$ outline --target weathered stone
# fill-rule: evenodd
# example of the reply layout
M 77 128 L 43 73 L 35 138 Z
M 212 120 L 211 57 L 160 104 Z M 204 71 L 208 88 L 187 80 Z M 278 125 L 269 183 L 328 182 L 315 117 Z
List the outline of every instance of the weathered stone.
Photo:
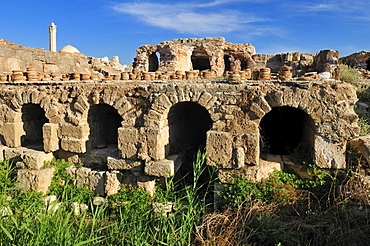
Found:
M 10 147 L 17 147 L 21 146 L 21 137 L 24 133 L 23 127 L 23 123 L 21 122 L 13 123 L 9 122 L 11 123 L 5 123 L 3 126 L 2 130 L 2 134 L 4 138 L 6 145 Z
M 138 161 L 123 159 L 121 159 L 113 157 L 108 157 L 107 160 L 107 166 L 109 170 L 129 170 L 132 172 L 138 171 L 142 171 L 142 162 Z
M 345 154 L 346 148 L 346 143 L 335 143 L 329 142 L 331 141 L 320 136 L 316 136 L 315 139 L 315 162 L 318 166 L 322 168 L 326 168 L 341 169 L 346 168 Z
M 44 163 L 47 162 L 51 161 L 53 158 L 54 157 L 52 153 L 43 153 L 45 152 L 29 149 L 24 149 L 22 155 L 22 159 L 24 163 L 28 168 L 33 169 L 40 169 L 44 167 Z
M 89 173 L 89 185 L 91 190 L 95 192 L 95 193 L 103 196 L 104 194 L 105 196 L 105 187 L 104 187 L 106 180 L 104 171 L 96 172 L 98 171 L 92 171 L 90 175 Z
M 5 155 L 5 149 L 8 149 L 8 147 L 1 145 L 0 146 L 0 161 L 2 161 L 6 160 Z
M 59 145 L 58 132 L 57 134 L 58 128 L 58 124 L 49 123 L 45 123 L 43 126 L 42 131 L 43 129 L 43 138 L 44 148 L 45 152 L 51 152 L 55 151 L 59 149 Z
M 365 159 L 370 165 L 370 136 L 361 136 L 363 137 L 356 138 L 354 139 L 349 142 L 349 146 L 353 147 L 360 151 L 360 152 Z
M 147 176 L 140 176 L 142 177 L 138 177 L 137 184 L 138 187 L 142 188 L 148 192 L 151 196 L 153 196 L 155 191 L 155 179 L 151 177 Z
M 208 151 L 207 160 L 207 164 L 213 166 L 220 166 L 224 168 L 232 168 L 232 137 L 229 133 L 225 132 L 208 131 L 207 134 L 207 153 Z
M 105 198 L 101 197 L 94 197 L 93 202 L 92 202 L 94 206 L 99 206 L 105 204 L 107 202 Z
M 61 142 L 61 148 L 66 151 L 77 153 L 85 153 L 86 151 L 86 140 L 82 139 L 77 139 L 69 138 L 67 139 L 62 139 Z
M 144 171 L 145 171 L 145 173 L 151 176 L 164 177 L 170 177 L 174 176 L 175 172 L 180 166 L 182 163 L 181 156 L 179 155 L 172 155 L 167 157 L 166 158 L 166 159 L 159 161 L 154 162 L 154 161 L 146 163 Z
M 106 173 L 105 192 L 107 196 L 112 196 L 110 195 L 117 194 L 121 187 L 121 183 L 119 181 L 117 177 L 118 171 L 113 171 L 111 172 L 106 172 Z
M 42 192 L 42 193 L 46 194 L 51 183 L 51 181 L 53 177 L 54 167 L 49 167 L 51 168 L 47 168 L 38 170 L 29 170 L 25 169 L 19 170 L 18 171 L 17 179 L 18 187 L 22 187 L 29 188 L 38 192 Z
M 76 126 L 69 124 L 65 124 L 61 126 L 61 137 L 64 138 L 87 139 L 86 138 L 88 137 L 90 129 L 89 128 L 88 124 L 83 124 Z

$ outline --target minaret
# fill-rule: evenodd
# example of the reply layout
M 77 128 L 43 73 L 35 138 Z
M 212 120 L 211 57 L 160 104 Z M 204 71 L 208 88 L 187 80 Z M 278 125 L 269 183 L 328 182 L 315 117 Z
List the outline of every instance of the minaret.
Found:
M 56 52 L 56 27 L 57 27 L 52 21 L 51 24 L 49 26 L 49 50 L 52 51 Z

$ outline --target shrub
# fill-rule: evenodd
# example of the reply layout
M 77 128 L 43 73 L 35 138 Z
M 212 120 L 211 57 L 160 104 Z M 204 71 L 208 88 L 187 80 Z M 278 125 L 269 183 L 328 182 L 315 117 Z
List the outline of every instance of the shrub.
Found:
M 359 74 L 358 69 L 353 67 L 349 67 L 348 65 L 341 64 L 339 65 L 340 69 L 340 80 L 346 82 L 354 84 L 357 83 L 358 77 L 359 79 Z

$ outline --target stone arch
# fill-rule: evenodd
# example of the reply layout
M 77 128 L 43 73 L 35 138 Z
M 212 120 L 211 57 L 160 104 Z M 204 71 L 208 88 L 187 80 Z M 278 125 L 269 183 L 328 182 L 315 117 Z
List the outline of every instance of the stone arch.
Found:
M 212 120 L 208 111 L 202 106 L 197 103 L 187 101 L 189 102 L 180 102 L 172 106 L 168 114 L 169 136 L 169 141 L 171 148 L 171 152 L 177 154 L 183 151 L 190 151 L 194 153 L 196 151 L 200 148 L 204 148 L 206 144 L 206 132 L 212 128 Z
M 91 106 L 88 112 L 87 122 L 88 122 L 90 130 L 89 139 L 87 142 L 87 149 L 104 148 L 110 145 L 118 146 L 118 128 L 121 127 L 122 118 L 114 107 L 110 105 L 102 103 L 104 104 L 96 104 Z
M 37 148 L 43 149 L 43 127 L 46 122 L 50 121 L 46 118 L 44 108 L 43 110 L 39 104 L 28 103 L 22 105 L 21 110 L 21 120 L 23 124 L 24 135 L 21 138 L 21 146 L 26 147 L 34 146 L 38 146 Z M 39 146 L 42 146 L 41 148 Z
M 151 72 L 156 72 L 158 70 L 160 62 L 159 61 L 159 55 L 160 55 L 159 53 L 154 51 L 155 52 L 152 52 L 149 56 L 148 61 L 149 59 L 149 67 L 148 71 Z
M 277 107 L 273 107 L 260 121 L 260 142 L 261 154 L 287 155 L 291 154 L 298 148 L 304 148 L 309 150 L 313 150 L 316 131 L 314 121 L 307 113 L 300 109 L 288 106 L 281 106 Z
M 201 47 L 197 47 L 197 48 L 193 50 L 191 57 L 191 61 L 193 70 L 201 70 L 199 71 L 206 70 L 211 70 L 211 64 L 210 62 L 211 56 L 208 55 L 205 49 Z
M 186 87 L 177 87 L 167 95 L 162 93 L 157 95 L 153 98 L 153 102 L 148 111 L 147 117 L 144 122 L 144 127 L 147 128 L 147 138 L 153 138 L 160 139 L 148 147 L 148 156 L 154 160 L 160 160 L 165 158 L 169 153 L 170 145 L 169 141 L 170 135 L 170 131 L 168 123 L 168 115 L 172 107 L 173 106 L 179 103 L 190 102 L 197 104 L 211 114 L 215 104 L 218 98 L 205 91 L 190 91 L 190 89 Z

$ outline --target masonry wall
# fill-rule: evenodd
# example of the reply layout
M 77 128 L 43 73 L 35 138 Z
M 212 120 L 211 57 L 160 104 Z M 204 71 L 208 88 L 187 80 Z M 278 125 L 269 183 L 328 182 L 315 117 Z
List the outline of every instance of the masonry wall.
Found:
M 191 102 L 201 107 L 210 117 L 209 128 L 206 132 L 207 164 L 219 167 L 219 176 L 224 183 L 237 175 L 252 175 L 249 167 L 258 168 L 260 161 L 260 123 L 262 118 L 275 107 L 291 107 L 301 110 L 311 118 L 313 123 L 313 145 L 314 162 L 319 166 L 325 168 L 345 168 L 345 151 L 347 141 L 358 134 L 357 116 L 352 108 L 357 98 L 354 87 L 346 83 L 317 81 L 306 83 L 271 83 L 253 82 L 233 85 L 225 82 L 177 81 L 170 83 L 152 83 L 148 81 L 129 82 L 122 81 L 107 83 L 47 83 L 0 84 L 0 135 L 3 146 L 0 151 L 1 159 L 19 156 L 26 163 L 25 170 L 45 170 L 43 152 L 49 160 L 53 156 L 77 163 L 82 161 L 86 164 L 83 170 L 70 170 L 73 175 L 80 177 L 78 172 L 83 172 L 91 178 L 92 188 L 103 194 L 112 194 L 119 189 L 119 183 L 129 183 L 146 187 L 154 187 L 154 180 L 158 177 L 171 176 L 181 161 L 181 152 L 171 152 L 171 133 L 169 121 L 169 114 L 172 108 L 182 102 Z M 105 105 L 119 115 L 118 125 L 103 121 L 108 126 L 117 127 L 117 145 L 112 142 L 91 146 L 88 140 L 92 138 L 89 118 L 94 117 L 92 108 L 97 105 Z M 46 121 L 41 125 L 43 140 L 40 152 L 27 155 L 27 146 L 21 146 L 25 133 L 23 116 L 26 105 L 38 105 L 45 112 Z M 98 187 L 100 181 L 112 188 L 106 190 Z M 31 156 L 41 155 L 39 159 Z

